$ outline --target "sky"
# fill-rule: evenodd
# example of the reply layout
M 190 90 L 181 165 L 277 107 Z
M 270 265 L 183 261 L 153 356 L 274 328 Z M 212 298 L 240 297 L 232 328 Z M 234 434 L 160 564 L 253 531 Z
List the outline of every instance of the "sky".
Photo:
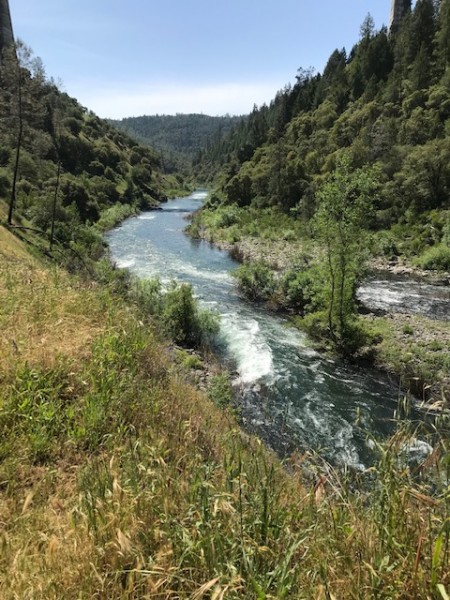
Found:
M 359 39 L 361 23 L 370 12 L 378 29 L 388 23 L 391 0 L 81 0 L 9 0 L 15 36 L 23 40 L 43 60 L 47 75 L 59 82 L 63 90 L 100 116 L 110 118 L 156 114 L 199 113 L 214 115 L 249 113 L 255 105 L 268 104 L 287 83 L 294 83 L 297 69 L 312 67 L 321 72 L 333 49 L 346 47 L 348 52 Z

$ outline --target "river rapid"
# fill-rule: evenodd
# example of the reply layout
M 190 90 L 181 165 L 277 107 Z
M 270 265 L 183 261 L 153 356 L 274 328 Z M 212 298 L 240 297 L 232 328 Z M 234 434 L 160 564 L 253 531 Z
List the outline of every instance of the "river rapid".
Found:
M 238 389 L 239 411 L 243 427 L 256 434 L 281 456 L 286 456 L 295 450 L 317 450 L 336 465 L 347 465 L 361 470 L 373 460 L 370 437 L 384 437 L 393 431 L 393 421 L 400 394 L 396 386 L 381 374 L 360 369 L 325 357 L 313 350 L 304 334 L 290 327 L 287 320 L 241 298 L 229 273 L 238 266 L 227 254 L 204 241 L 190 239 L 183 232 L 186 225 L 186 216 L 200 207 L 206 196 L 206 192 L 197 192 L 188 197 L 169 201 L 158 211 L 146 212 L 128 220 L 108 234 L 107 239 L 113 261 L 121 268 L 126 268 L 141 278 L 159 277 L 162 282 L 178 281 L 189 283 L 202 306 L 212 309 L 220 315 L 220 331 L 216 344 L 221 359 L 236 375 L 234 383 Z

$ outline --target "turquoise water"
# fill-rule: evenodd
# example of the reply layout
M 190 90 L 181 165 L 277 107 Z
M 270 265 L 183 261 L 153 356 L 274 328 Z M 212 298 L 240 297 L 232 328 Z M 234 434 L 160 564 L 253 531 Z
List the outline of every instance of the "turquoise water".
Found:
M 285 456 L 297 449 L 321 451 L 331 462 L 361 468 L 371 460 L 371 444 L 366 441 L 367 433 L 382 437 L 393 430 L 392 421 L 399 397 L 398 389 L 381 375 L 361 370 L 324 357 L 312 349 L 303 333 L 289 327 L 285 319 L 247 302 L 239 296 L 229 272 L 238 265 L 226 253 L 203 241 L 192 240 L 183 233 L 187 215 L 201 206 L 206 194 L 199 191 L 186 198 L 172 200 L 163 206 L 163 210 L 144 213 L 127 221 L 107 235 L 113 261 L 120 267 L 127 268 L 141 278 L 157 276 L 164 282 L 175 280 L 191 283 L 199 302 L 221 314 L 221 328 L 216 344 L 221 357 L 236 374 L 234 384 L 238 393 L 239 410 L 244 427 L 258 435 L 279 454 Z

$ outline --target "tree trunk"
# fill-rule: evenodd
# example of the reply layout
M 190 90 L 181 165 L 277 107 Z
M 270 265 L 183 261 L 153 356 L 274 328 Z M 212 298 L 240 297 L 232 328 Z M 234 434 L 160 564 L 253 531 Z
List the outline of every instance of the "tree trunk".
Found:
M 20 157 L 23 134 L 23 117 L 22 94 L 22 89 L 20 67 L 19 66 L 18 85 L 18 110 L 19 126 L 18 130 L 16 154 L 14 168 L 13 180 L 11 192 L 7 223 L 11 226 L 16 197 L 16 190 L 20 161 Z
M 59 189 L 61 169 L 61 162 L 62 161 L 58 160 L 58 164 L 57 177 L 55 188 L 53 203 L 52 212 L 52 218 L 51 229 L 49 249 L 51 251 L 53 246 L 54 240 L 54 232 L 55 224 L 56 210 L 57 200 Z
M 329 268 L 331 289 L 330 290 L 330 301 L 328 313 L 328 322 L 331 338 L 335 340 L 334 326 L 333 322 L 333 318 L 335 295 L 335 289 L 336 285 L 335 280 L 335 274 L 332 259 L 332 250 L 330 240 L 331 239 L 327 238 L 327 255 Z

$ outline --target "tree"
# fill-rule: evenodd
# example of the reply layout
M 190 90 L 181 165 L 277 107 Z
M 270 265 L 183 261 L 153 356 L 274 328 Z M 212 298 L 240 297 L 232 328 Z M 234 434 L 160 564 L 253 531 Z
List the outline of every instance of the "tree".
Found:
M 53 196 L 51 227 L 49 245 L 49 250 L 52 250 L 54 241 L 56 213 L 60 185 L 62 165 L 61 164 L 61 141 L 62 119 L 63 109 L 60 95 L 55 88 L 49 95 L 47 99 L 47 124 L 51 137 L 57 161 L 57 169 L 55 185 Z
M 402 170 L 398 175 L 398 179 L 402 180 L 402 192 L 418 212 L 444 207 L 448 202 L 450 191 L 450 142 L 447 138 L 434 140 L 415 148 L 409 153 Z
M 450 0 L 441 0 L 439 9 L 438 26 L 436 37 L 437 54 L 438 62 L 441 72 L 444 72 L 446 67 L 450 64 Z
M 370 213 L 371 199 L 377 187 L 376 173 L 373 168 L 364 168 L 352 170 L 348 154 L 338 160 L 336 169 L 322 186 L 317 195 L 319 207 L 314 218 L 314 229 L 316 237 L 324 249 L 323 269 L 326 283 L 324 291 L 324 300 L 327 306 L 327 323 L 330 337 L 335 344 L 345 347 L 351 332 L 350 321 L 355 312 L 355 296 L 357 283 L 363 266 L 364 242 L 364 231 Z
M 19 41 L 15 45 L 5 48 L 2 57 L 2 66 L 0 72 L 2 96 L 2 119 L 9 122 L 9 131 L 12 132 L 15 151 L 7 223 L 11 226 L 16 200 L 17 186 L 22 148 L 29 127 L 36 124 L 44 118 L 44 106 L 42 100 L 45 75 L 42 63 L 39 59 L 33 59 L 31 51 L 26 45 Z

